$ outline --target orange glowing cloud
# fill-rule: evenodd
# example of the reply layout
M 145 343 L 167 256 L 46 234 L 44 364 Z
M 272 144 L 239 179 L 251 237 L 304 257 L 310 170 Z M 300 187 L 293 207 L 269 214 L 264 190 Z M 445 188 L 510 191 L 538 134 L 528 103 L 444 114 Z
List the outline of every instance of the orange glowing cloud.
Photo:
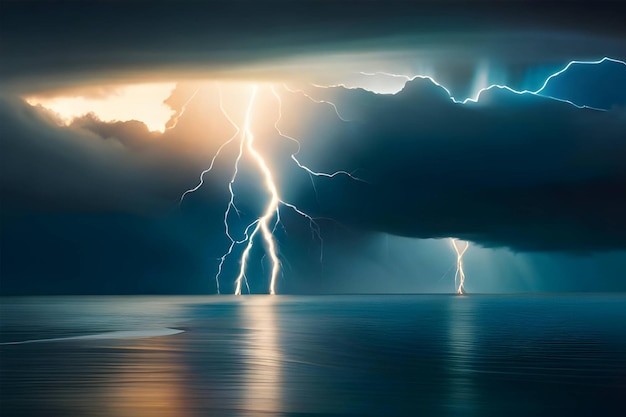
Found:
M 167 123 L 176 112 L 165 102 L 170 96 L 177 84 L 169 82 L 167 83 L 151 83 L 115 86 L 105 94 L 96 97 L 84 95 L 65 95 L 61 93 L 57 96 L 52 97 L 44 96 L 29 96 L 24 99 L 31 105 L 39 105 L 56 113 L 64 124 L 69 125 L 77 118 L 91 113 L 101 120 L 107 122 L 136 120 L 144 123 L 150 131 L 164 132 Z

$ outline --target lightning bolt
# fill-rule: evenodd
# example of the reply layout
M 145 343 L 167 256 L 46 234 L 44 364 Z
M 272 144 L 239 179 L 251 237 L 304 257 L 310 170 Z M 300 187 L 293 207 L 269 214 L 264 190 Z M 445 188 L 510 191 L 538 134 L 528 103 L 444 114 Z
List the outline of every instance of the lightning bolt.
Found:
M 270 196 L 270 199 L 262 216 L 256 221 L 252 231 L 247 240 L 246 246 L 241 257 L 239 274 L 235 281 L 236 287 L 235 294 L 240 296 L 243 279 L 246 279 L 247 264 L 250 252 L 253 246 L 254 238 L 260 230 L 265 243 L 267 252 L 271 260 L 272 265 L 269 290 L 270 294 L 275 294 L 276 281 L 280 268 L 280 261 L 277 255 L 276 241 L 269 227 L 270 220 L 275 217 L 279 220 L 279 203 L 281 202 L 274 178 L 265 160 L 262 156 L 254 147 L 254 136 L 251 130 L 251 117 L 252 109 L 258 90 L 258 86 L 254 85 L 253 89 L 246 112 L 242 137 L 241 144 L 245 143 L 246 150 L 252 156 L 264 178 L 264 184 Z M 234 198 L 234 193 L 230 196 Z
M 209 167 L 201 172 L 198 184 L 181 195 L 180 205 L 188 194 L 195 192 L 204 185 L 204 178 L 214 167 L 217 159 L 225 147 L 238 140 L 238 153 L 234 163 L 233 173 L 228 184 L 230 198 L 223 218 L 225 234 L 230 243 L 227 250 L 219 259 L 215 281 L 218 294 L 220 293 L 220 279 L 225 263 L 238 244 L 245 244 L 240 260 L 239 272 L 235 280 L 235 295 L 241 295 L 244 284 L 250 293 L 247 274 L 250 255 L 256 239 L 259 235 L 264 243 L 266 252 L 263 258 L 268 257 L 271 263 L 269 283 L 269 294 L 275 294 L 278 277 L 281 269 L 281 264 L 278 254 L 278 245 L 274 234 L 280 222 L 280 207 L 285 206 L 308 220 L 313 238 L 320 241 L 320 262 L 323 262 L 323 241 L 320 227 L 314 218 L 293 204 L 282 199 L 271 169 L 263 156 L 255 147 L 255 138 L 252 128 L 253 111 L 259 87 L 254 84 L 247 105 L 243 124 L 241 128 L 227 112 L 223 105 L 223 97 L 218 84 L 219 102 L 219 109 L 236 131 L 229 139 L 220 146 L 211 160 Z M 236 239 L 232 236 L 229 218 L 234 209 L 238 216 L 240 212 L 235 203 L 235 193 L 233 187 L 237 180 L 240 164 L 244 155 L 250 156 L 262 178 L 264 187 L 269 197 L 262 215 L 245 227 L 242 239 Z M 311 179 L 314 191 L 317 193 L 313 177 L 333 178 L 341 174 L 357 181 L 365 181 L 346 171 L 338 171 L 330 173 L 316 171 L 301 163 L 297 156 L 301 149 L 301 144 L 297 139 L 282 132 L 279 126 L 282 119 L 282 100 L 273 84 L 270 89 L 278 104 L 278 115 L 273 127 L 280 136 L 297 144 L 296 151 L 291 154 L 291 158 L 299 168 L 307 173 Z M 335 108 L 334 104 L 323 101 Z
M 457 256 L 455 278 L 456 293 L 460 295 L 464 293 L 464 289 L 465 273 L 463 267 L 463 256 L 469 247 L 469 242 L 465 241 L 460 241 L 455 238 L 450 238 L 450 241 L 455 252 Z M 460 247 L 465 243 L 464 247 Z

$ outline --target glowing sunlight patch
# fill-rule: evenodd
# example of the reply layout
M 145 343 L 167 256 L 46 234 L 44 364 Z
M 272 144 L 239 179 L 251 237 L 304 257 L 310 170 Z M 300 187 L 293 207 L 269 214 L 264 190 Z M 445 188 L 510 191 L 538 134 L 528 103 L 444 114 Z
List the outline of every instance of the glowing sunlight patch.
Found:
M 101 120 L 107 122 L 136 120 L 144 123 L 150 131 L 157 131 L 164 132 L 166 124 L 176 111 L 163 102 L 170 96 L 176 85 L 175 83 L 150 83 L 144 84 L 117 86 L 105 94 L 96 97 L 82 96 L 78 95 L 70 96 L 44 97 L 32 96 L 24 98 L 31 105 L 39 105 L 56 113 L 67 126 L 77 118 L 92 113 Z

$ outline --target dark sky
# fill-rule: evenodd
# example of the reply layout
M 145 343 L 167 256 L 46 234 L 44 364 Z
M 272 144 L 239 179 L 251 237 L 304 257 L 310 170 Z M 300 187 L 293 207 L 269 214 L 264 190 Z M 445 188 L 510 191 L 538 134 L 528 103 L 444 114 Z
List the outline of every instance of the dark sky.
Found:
M 26 104 L 20 97 L 34 92 L 45 94 L 78 86 L 145 80 L 181 81 L 170 100 L 177 109 L 193 89 L 192 78 L 234 77 L 287 80 L 305 88 L 312 97 L 334 101 L 348 122 L 340 121 L 330 106 L 313 103 L 300 94 L 281 90 L 284 111 L 281 128 L 302 141 L 301 160 L 319 171 L 349 170 L 367 182 L 342 177 L 311 179 L 288 158 L 295 148 L 272 128 L 275 119 L 256 121 L 255 129 L 272 164 L 284 198 L 319 217 L 324 244 L 311 238 L 308 222 L 286 210 L 282 212 L 284 227 L 276 232 L 284 267 L 279 292 L 424 292 L 453 290 L 449 266 L 455 261 L 447 240 L 418 240 L 457 237 L 473 241 L 467 256 L 468 288 L 477 291 L 626 291 L 626 163 L 626 64 L 576 65 L 547 83 L 545 95 L 598 109 L 579 108 L 567 102 L 495 88 L 482 93 L 477 103 L 454 104 L 445 90 L 426 79 L 414 79 L 397 95 L 380 95 L 361 90 L 311 88 L 306 81 L 339 82 L 354 71 L 403 70 L 415 75 L 424 67 L 457 97 L 470 95 L 480 66 L 492 68 L 489 81 L 536 91 L 547 77 L 573 59 L 593 60 L 608 56 L 622 60 L 626 58 L 626 32 L 615 2 L 294 1 L 288 2 L 64 2 L 8 1 L 1 4 L 0 123 L 0 291 L 4 294 L 57 293 L 212 293 L 217 259 L 228 247 L 222 224 L 235 148 L 227 148 L 201 190 L 177 206 L 179 195 L 193 184 L 232 127 L 219 112 L 216 88 L 203 87 L 176 126 L 162 134 L 149 132 L 140 121 L 102 122 L 91 114 L 60 128 L 49 111 Z M 263 197 L 256 172 L 243 168 L 236 188 L 243 218 L 234 221 L 235 229 L 259 214 Z M 249 277 L 253 292 L 266 292 L 268 266 L 257 244 Z M 238 267 L 236 256 L 225 267 L 226 293 Z M 197 140 L 199 130 L 208 140 Z
M 123 77 L 138 72 L 145 78 L 147 72 L 170 74 L 177 71 L 239 71 L 260 74 L 249 66 L 316 54 L 371 52 L 393 54 L 394 58 L 431 64 L 450 86 L 462 85 L 478 60 L 487 59 L 503 65 L 513 82 L 521 83 L 526 69 L 538 65 L 558 65 L 574 57 L 581 59 L 626 55 L 623 39 L 626 34 L 617 1 L 451 1 L 385 1 L 381 0 L 355 1 L 298 0 L 292 1 L 33 1 L 3 1 L 0 28 L 3 58 L 0 70 L 1 79 L 12 88 L 35 89 L 100 77 Z M 311 62 L 304 62 L 289 68 L 295 73 L 310 70 Z M 315 68 L 314 76 L 320 76 L 321 68 Z

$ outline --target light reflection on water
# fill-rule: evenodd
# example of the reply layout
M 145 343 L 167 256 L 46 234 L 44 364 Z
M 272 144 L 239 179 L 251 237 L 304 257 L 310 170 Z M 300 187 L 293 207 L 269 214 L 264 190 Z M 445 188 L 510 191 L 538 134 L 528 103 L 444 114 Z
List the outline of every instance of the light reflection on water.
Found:
M 247 330 L 244 342 L 244 348 L 242 354 L 244 358 L 244 381 L 241 393 L 244 408 L 251 411 L 272 412 L 280 411 L 282 379 L 281 374 L 284 361 L 279 345 L 277 321 L 275 307 L 276 297 L 250 297 L 242 304 L 244 321 L 244 325 Z
M 158 347 L 152 349 L 138 348 L 129 353 L 128 357 L 133 359 L 110 365 L 109 372 L 103 372 L 104 379 L 96 384 L 97 389 L 92 395 L 99 400 L 93 405 L 101 409 L 96 411 L 98 415 L 119 416 L 150 417 L 166 417 L 170 416 L 185 417 L 193 415 L 188 407 L 184 383 L 184 376 L 190 371 L 185 368 L 185 362 L 180 356 L 184 352 Z M 90 414 L 96 410 L 86 410 Z
M 476 345 L 475 336 L 473 304 L 468 301 L 468 296 L 460 296 L 455 301 L 449 304 L 448 331 L 450 355 L 449 366 L 450 375 L 449 380 L 449 397 L 445 403 L 450 415 L 473 415 L 476 404 L 473 377 L 473 361 Z
M 472 296 L 455 296 L 209 297 L 116 297 L 4 298 L 0 304 L 1 342 L 147 329 L 177 328 L 185 331 L 179 334 L 147 338 L 61 340 L 55 342 L 0 346 L 0 409 L 2 416 L 106 416 L 110 417 L 275 416 L 531 416 L 622 415 L 622 399 L 626 391 L 626 296 Z

